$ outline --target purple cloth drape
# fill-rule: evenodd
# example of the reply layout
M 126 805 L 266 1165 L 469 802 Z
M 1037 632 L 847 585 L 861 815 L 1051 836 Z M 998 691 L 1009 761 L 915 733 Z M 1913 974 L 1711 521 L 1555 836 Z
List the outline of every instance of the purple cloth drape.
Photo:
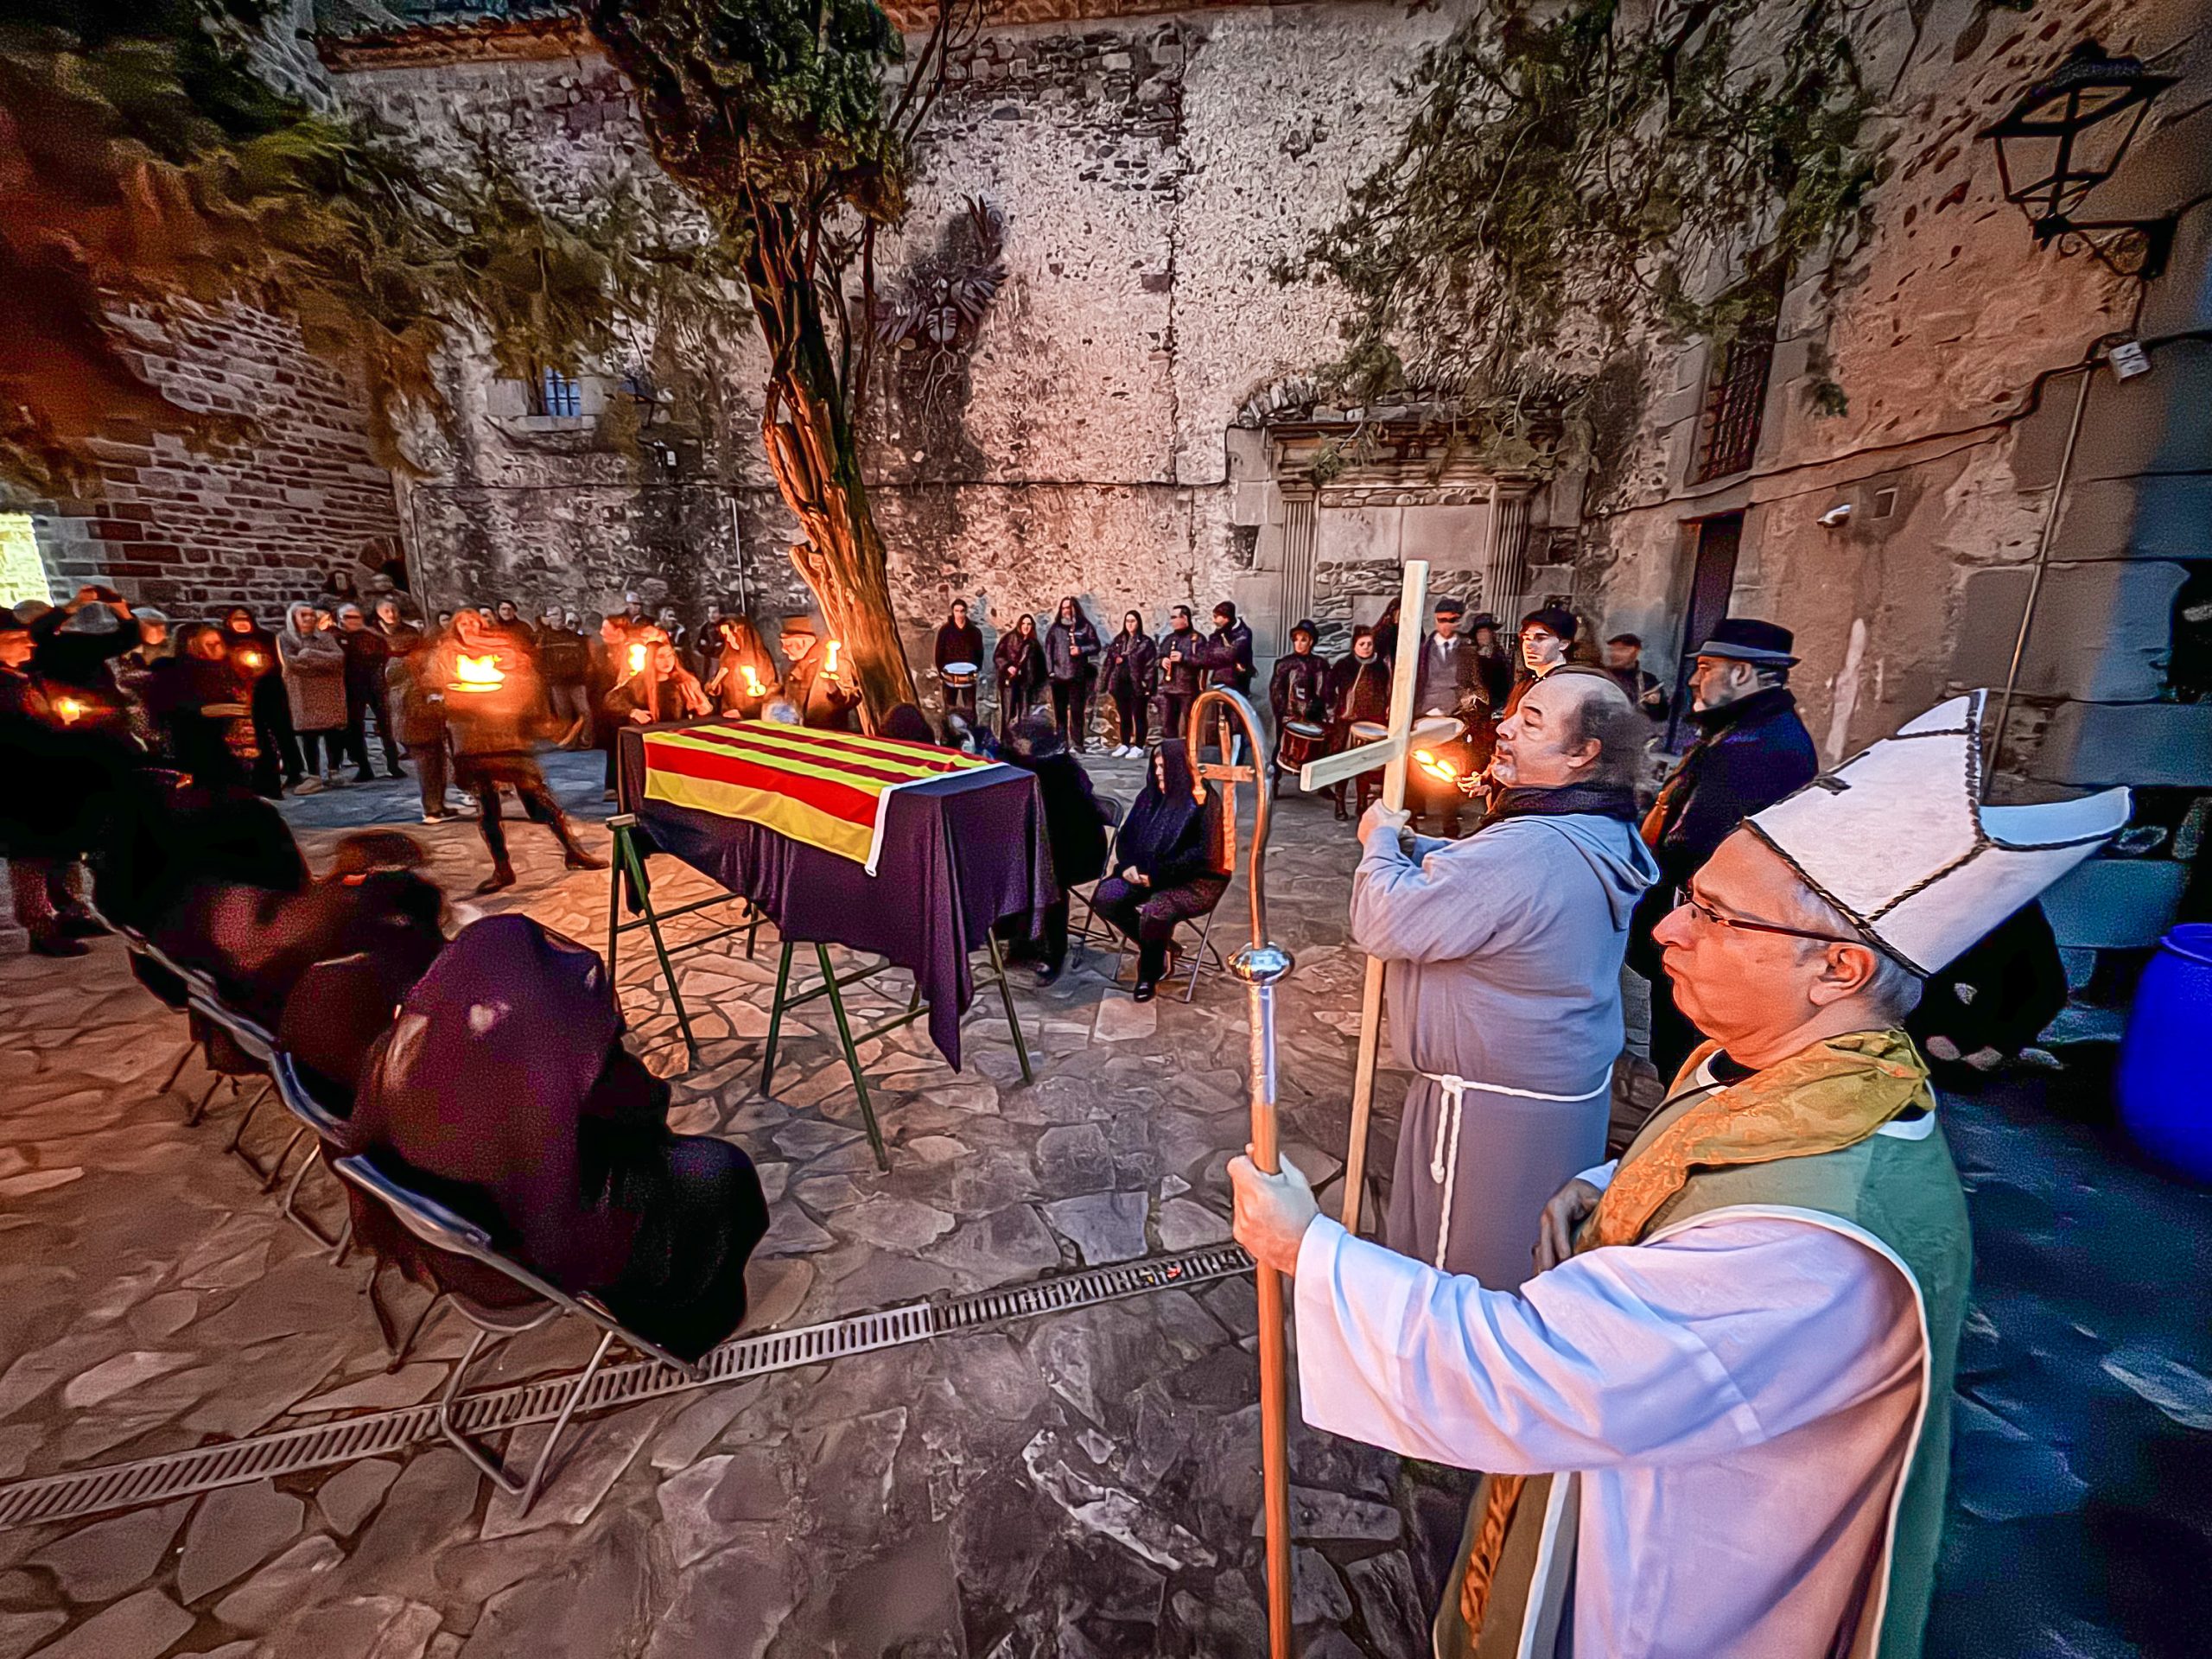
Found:
M 1028 773 L 1010 769 L 953 775 L 901 789 L 892 797 L 876 876 L 855 861 L 793 841 L 762 826 L 644 798 L 644 726 L 625 728 L 619 740 L 622 810 L 636 813 L 646 849 L 665 852 L 760 907 L 788 941 L 836 944 L 885 957 L 917 976 L 933 1043 L 957 1071 L 961 1065 L 959 1026 L 976 994 L 969 958 L 1001 917 L 1025 917 L 1033 936 L 1058 893 L 1038 784 Z

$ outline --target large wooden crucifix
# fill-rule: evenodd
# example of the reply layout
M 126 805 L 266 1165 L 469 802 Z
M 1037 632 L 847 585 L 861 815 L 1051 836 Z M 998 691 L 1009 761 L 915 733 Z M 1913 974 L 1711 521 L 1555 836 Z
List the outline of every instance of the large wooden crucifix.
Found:
M 1350 748 L 1306 764 L 1300 772 L 1300 787 L 1308 791 L 1348 779 L 1382 766 L 1383 769 L 1382 803 L 1393 810 L 1403 810 L 1408 766 L 1414 747 L 1414 701 L 1430 567 L 1426 561 L 1410 560 L 1404 566 L 1398 611 L 1399 636 L 1395 658 L 1388 735 L 1382 741 Z M 1345 1185 L 1340 1220 L 1346 1231 L 1357 1235 L 1363 1192 L 1367 1147 L 1382 1025 L 1384 965 L 1379 958 L 1368 957 L 1362 997 L 1360 1032 L 1351 1100 L 1351 1118 L 1344 1173 Z

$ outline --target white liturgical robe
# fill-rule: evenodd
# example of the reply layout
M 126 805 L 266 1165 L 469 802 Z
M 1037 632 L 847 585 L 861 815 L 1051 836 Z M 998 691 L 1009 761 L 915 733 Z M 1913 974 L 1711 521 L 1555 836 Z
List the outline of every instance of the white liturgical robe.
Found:
M 1891 1506 L 1916 1427 L 1924 1348 L 1913 1287 L 1901 1268 L 1867 1243 L 1802 1218 L 1722 1210 L 1637 1245 L 1587 1250 L 1511 1293 L 1497 1293 L 1354 1237 L 1324 1216 L 1303 1237 L 1294 1288 L 1302 1414 L 1312 1426 L 1433 1461 L 1503 1473 L 1580 1472 L 1571 1633 L 1576 1659 L 1828 1659 L 1882 1553 Z

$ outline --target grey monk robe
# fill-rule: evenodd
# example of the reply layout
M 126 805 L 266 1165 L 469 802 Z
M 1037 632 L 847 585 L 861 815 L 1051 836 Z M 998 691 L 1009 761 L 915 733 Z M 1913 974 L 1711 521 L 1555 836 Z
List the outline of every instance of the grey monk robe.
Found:
M 1657 869 L 1630 823 L 1597 812 L 1529 813 L 1497 819 L 1461 842 L 1416 838 L 1409 855 L 1396 835 L 1372 835 L 1352 886 L 1350 923 L 1356 944 L 1386 963 L 1386 1020 L 1396 1063 L 1418 1071 L 1404 1104 L 1384 1238 L 1392 1249 L 1506 1290 L 1529 1278 L 1541 1206 L 1565 1180 L 1604 1159 L 1612 1065 L 1624 1043 L 1619 981 L 1630 914 Z

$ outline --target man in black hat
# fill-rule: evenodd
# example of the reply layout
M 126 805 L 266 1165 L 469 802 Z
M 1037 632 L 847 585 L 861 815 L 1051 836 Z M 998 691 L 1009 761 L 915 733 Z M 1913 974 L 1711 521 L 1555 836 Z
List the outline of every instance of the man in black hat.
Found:
M 1701 1037 L 1676 1007 L 1651 934 L 1689 880 L 1744 819 L 1802 788 L 1819 772 L 1817 754 L 1787 684 L 1794 636 L 1786 627 L 1752 619 L 1725 619 L 1698 649 L 1689 685 L 1698 738 L 1667 782 L 1644 824 L 1644 837 L 1656 855 L 1662 875 L 1640 904 L 1631 933 L 1630 963 L 1652 983 L 1651 1058 L 1662 1079 L 1671 1079 Z

